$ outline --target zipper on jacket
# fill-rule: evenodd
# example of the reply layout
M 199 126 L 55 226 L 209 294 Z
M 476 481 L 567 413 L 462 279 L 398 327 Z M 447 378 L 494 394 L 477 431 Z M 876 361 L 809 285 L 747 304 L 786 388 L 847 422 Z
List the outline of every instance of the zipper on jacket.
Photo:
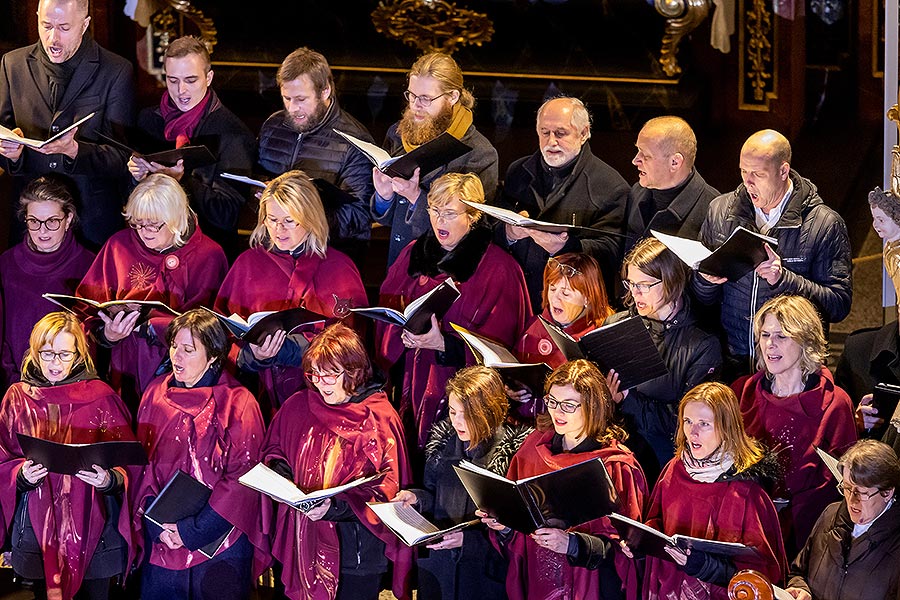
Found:
M 748 350 L 750 371 L 754 372 L 755 347 L 753 331 L 753 325 L 758 295 L 759 277 L 754 271 L 753 274 L 753 283 L 751 291 L 750 306 L 750 312 L 748 326 Z
M 27 507 L 28 503 L 28 497 L 31 492 L 24 492 L 21 498 L 21 519 L 19 531 L 19 538 L 17 546 L 21 547 L 22 541 L 24 537 L 24 532 L 28 515 Z
M 295 145 L 293 151 L 290 163 L 288 166 L 288 169 L 294 169 L 302 140 L 304 133 L 298 133 Z

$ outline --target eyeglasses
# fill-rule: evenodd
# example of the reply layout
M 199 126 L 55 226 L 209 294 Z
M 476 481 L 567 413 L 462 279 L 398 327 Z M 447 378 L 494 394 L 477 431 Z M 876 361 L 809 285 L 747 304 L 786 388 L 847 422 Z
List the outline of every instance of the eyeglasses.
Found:
M 25 223 L 29 231 L 39 231 L 43 225 L 49 231 L 55 231 L 59 230 L 62 223 L 65 219 L 64 217 L 51 217 L 45 220 L 40 220 L 33 217 L 28 217 L 25 219 Z
M 422 108 L 427 108 L 437 99 L 452 92 L 445 92 L 437 96 L 431 97 L 423 95 L 418 95 L 408 90 L 407 90 L 402 94 L 409 104 L 414 104 L 418 103 Z
M 662 280 L 652 283 L 636 283 L 626 279 L 623 283 L 631 292 L 638 292 L 642 294 L 646 294 L 652 288 L 662 283 Z
M 579 270 L 570 265 L 559 262 L 557 259 L 552 257 L 548 259 L 548 266 L 555 269 L 566 278 L 570 279 L 577 275 L 582 274 Z
M 441 211 L 438 209 L 429 207 L 427 210 L 430 215 L 437 221 L 441 221 L 448 222 L 453 221 L 459 217 L 462 213 L 455 211 L 450 210 L 446 211 Z
M 322 383 L 326 385 L 334 385 L 337 381 L 345 372 L 342 371 L 338 373 L 320 374 L 311 372 L 307 372 L 304 374 L 306 378 L 310 383 L 315 384 Z
M 128 226 L 137 231 L 144 230 L 153 233 L 158 233 L 166 224 L 166 222 L 162 222 L 157 224 L 141 224 L 134 222 L 129 222 Z
M 544 398 L 544 402 L 547 408 L 552 410 L 558 408 L 563 412 L 569 414 L 575 413 L 576 411 L 581 405 L 580 403 L 576 403 L 556 400 L 553 396 L 548 394 Z
M 38 352 L 40 359 L 49 363 L 58 358 L 60 362 L 67 363 L 73 361 L 77 353 L 73 351 L 66 351 L 56 352 L 48 350 L 43 350 Z
M 870 499 L 881 492 L 881 490 L 877 490 L 873 492 L 862 492 L 855 488 L 847 487 L 842 483 L 837 485 L 838 491 L 846 498 L 859 501 L 866 501 Z
M 298 226 L 298 222 L 288 217 L 283 219 L 279 219 L 272 217 L 266 217 L 266 224 L 276 230 L 279 225 L 285 229 L 294 229 Z

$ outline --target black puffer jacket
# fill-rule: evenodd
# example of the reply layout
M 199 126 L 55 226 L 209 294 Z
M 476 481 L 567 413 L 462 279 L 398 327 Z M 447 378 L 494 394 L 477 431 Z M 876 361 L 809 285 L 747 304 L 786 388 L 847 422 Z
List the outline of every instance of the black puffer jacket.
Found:
M 841 216 L 825 205 L 813 183 L 791 170 L 790 175 L 794 190 L 780 219 L 768 234 L 778 240 L 778 247 L 774 249 L 781 258 L 783 268 L 781 280 L 772 287 L 752 271 L 737 281 L 717 285 L 711 284 L 701 277 L 694 277 L 694 292 L 701 302 L 710 305 L 721 301 L 721 320 L 727 339 L 726 354 L 732 358 L 753 356 L 752 317 L 767 299 L 786 294 L 804 296 L 816 305 L 826 324 L 843 320 L 850 310 L 852 294 L 851 269 L 851 249 L 846 226 Z M 721 195 L 711 202 L 709 212 L 701 229 L 701 240 L 709 249 L 719 248 L 738 226 L 757 232 L 753 206 L 743 183 L 733 192 Z
M 372 182 L 372 164 L 363 154 L 332 130 L 336 129 L 368 142 L 373 142 L 373 138 L 362 124 L 340 108 L 336 98 L 334 98 L 321 123 L 310 131 L 298 133 L 286 123 L 287 112 L 282 110 L 271 115 L 262 126 L 259 137 L 259 165 L 268 173 L 279 175 L 291 169 L 302 169 L 309 177 L 323 180 L 346 193 L 340 201 L 329 203 L 327 198 L 323 197 L 332 238 L 336 239 L 338 248 L 342 240 L 369 240 L 371 225 L 368 202 L 374 190 Z

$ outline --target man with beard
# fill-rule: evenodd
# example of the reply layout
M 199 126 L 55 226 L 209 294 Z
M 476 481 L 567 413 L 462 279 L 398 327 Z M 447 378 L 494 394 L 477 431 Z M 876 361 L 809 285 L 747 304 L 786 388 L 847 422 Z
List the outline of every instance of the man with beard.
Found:
M 512 163 L 508 170 L 499 205 L 537 220 L 595 228 L 589 235 L 577 235 L 566 232 L 557 234 L 508 225 L 497 227 L 496 241 L 513 255 L 523 268 L 533 309 L 538 315 L 541 311 L 544 267 L 551 256 L 572 252 L 583 252 L 595 257 L 601 269 L 609 298 L 614 298 L 613 276 L 620 266 L 619 250 L 624 224 L 625 209 L 630 189 L 620 174 L 592 153 L 588 141 L 590 137 L 590 116 L 584 104 L 576 98 L 561 97 L 548 100 L 538 110 L 536 127 L 539 140 L 539 151 Z
M 123 175 L 127 154 L 111 146 L 98 143 L 98 134 L 119 135 L 133 120 L 133 71 L 128 61 L 100 47 L 87 31 L 90 21 L 88 0 L 40 0 L 37 11 L 40 42 L 5 54 L 0 65 L 0 124 L 32 139 L 46 139 L 93 112 L 94 117 L 38 150 L 10 141 L 0 142 L 0 166 L 14 177 L 13 197 L 18 197 L 26 184 L 36 177 L 52 173 L 69 178 L 77 192 L 78 212 L 86 241 L 95 249 L 123 225 L 121 214 L 126 182 Z M 23 231 L 19 224 L 12 237 L 18 238 Z
M 259 137 L 259 164 L 268 174 L 279 175 L 292 169 L 300 169 L 313 179 L 322 197 L 330 230 L 329 245 L 347 253 L 359 266 L 370 238 L 371 222 L 367 202 L 372 193 L 371 163 L 361 152 L 334 131 L 338 130 L 371 143 L 373 139 L 365 127 L 351 115 L 341 109 L 337 100 L 332 73 L 324 55 L 302 46 L 288 55 L 279 68 L 276 76 L 285 108 L 271 115 L 262 126 Z
M 140 182 L 150 173 L 162 172 L 179 181 L 187 193 L 203 232 L 221 245 L 231 260 L 238 255 L 237 222 L 245 197 L 219 175 L 224 172 L 250 176 L 253 166 L 255 139 L 244 123 L 223 105 L 210 86 L 214 76 L 207 47 L 197 38 L 186 36 L 175 40 L 166 49 L 164 60 L 167 88 L 157 106 L 142 110 L 138 118 L 138 127 L 148 134 L 177 148 L 188 145 L 206 145 L 217 158 L 215 163 L 194 168 L 186 172 L 182 160 L 171 168 L 133 155 L 127 164 L 134 180 Z
M 417 168 L 411 179 L 393 178 L 376 169 L 371 170 L 375 191 L 371 204 L 372 216 L 379 223 L 391 227 L 388 265 L 392 264 L 404 247 L 430 229 L 426 197 L 432 182 L 447 172 L 474 173 L 482 180 L 486 201 L 493 199 L 498 183 L 498 155 L 491 143 L 474 127 L 473 118 L 474 96 L 463 87 L 462 71 L 450 56 L 440 53 L 431 53 L 423 56 L 414 63 L 408 76 L 408 84 L 404 96 L 408 103 L 400 121 L 389 127 L 383 147 L 393 156 L 408 152 L 430 141 L 446 131 L 473 149 L 430 173 L 420 173 Z

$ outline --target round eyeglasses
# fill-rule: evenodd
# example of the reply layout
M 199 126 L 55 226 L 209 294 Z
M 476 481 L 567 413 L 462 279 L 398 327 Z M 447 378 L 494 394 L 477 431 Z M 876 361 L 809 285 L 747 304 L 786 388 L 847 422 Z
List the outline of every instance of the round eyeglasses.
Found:
M 560 401 L 556 399 L 551 395 L 547 394 L 544 398 L 544 402 L 547 408 L 553 410 L 558 408 L 563 412 L 569 414 L 575 413 L 578 408 L 581 407 L 581 404 L 567 401 Z
M 58 352 L 47 350 L 43 350 L 38 352 L 40 359 L 49 363 L 56 359 L 57 359 L 61 362 L 66 363 L 70 362 L 76 357 L 76 352 L 72 351 L 62 351 Z
M 315 384 L 322 383 L 326 385 L 334 385 L 337 381 L 339 377 L 345 373 L 343 370 L 342 372 L 330 374 L 321 374 L 310 372 L 303 373 L 310 383 Z
M 28 217 L 25 219 L 25 223 L 29 231 L 39 231 L 43 225 L 48 231 L 56 231 L 60 229 L 62 222 L 66 219 L 63 217 L 50 217 L 44 220 L 40 220 L 34 217 Z
M 166 224 L 166 222 L 162 222 L 157 224 L 147 223 L 149 224 L 142 224 L 134 222 L 129 222 L 128 226 L 137 231 L 144 230 L 153 233 L 158 233 Z
M 423 95 L 418 95 L 408 90 L 407 90 L 402 94 L 409 104 L 419 104 L 422 108 L 427 108 L 437 99 L 450 93 L 451 92 L 445 92 L 437 96 L 431 97 Z

